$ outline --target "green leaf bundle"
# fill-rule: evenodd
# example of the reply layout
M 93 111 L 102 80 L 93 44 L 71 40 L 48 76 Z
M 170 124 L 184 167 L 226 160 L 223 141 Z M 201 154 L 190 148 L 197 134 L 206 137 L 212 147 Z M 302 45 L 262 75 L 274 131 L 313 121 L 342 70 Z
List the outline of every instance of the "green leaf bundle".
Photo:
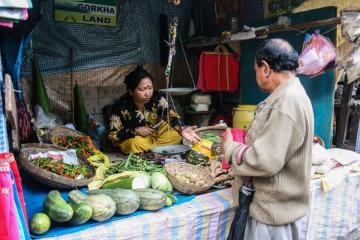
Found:
M 45 113 L 47 113 L 51 112 L 51 108 L 48 96 L 46 90 L 45 86 L 41 73 L 38 61 L 34 54 L 32 58 L 32 63 L 33 83 L 33 105 L 40 105 Z
M 74 118 L 76 129 L 81 132 L 87 135 L 89 135 L 88 115 L 86 111 L 82 94 L 81 89 L 81 88 L 76 84 L 74 88 Z

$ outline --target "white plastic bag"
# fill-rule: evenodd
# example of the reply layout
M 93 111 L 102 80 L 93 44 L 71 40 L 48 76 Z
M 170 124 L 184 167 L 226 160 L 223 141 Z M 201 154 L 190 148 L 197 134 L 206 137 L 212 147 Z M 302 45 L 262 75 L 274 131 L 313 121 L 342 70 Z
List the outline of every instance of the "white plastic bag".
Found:
M 332 148 L 327 151 L 331 154 L 330 155 L 331 159 L 336 161 L 343 165 L 343 166 L 351 164 L 357 161 L 360 161 L 360 154 L 350 150 L 338 148 Z
M 52 113 L 45 113 L 42 108 L 41 106 L 37 105 L 35 107 L 36 123 L 38 128 L 45 129 L 51 129 L 59 125 L 62 125 L 62 120 L 56 115 Z
M 342 35 L 346 37 L 348 40 L 353 42 L 354 41 L 360 36 L 360 13 L 355 11 L 353 12 L 343 12 L 341 17 Z
M 191 97 L 191 102 L 195 104 L 204 104 L 211 105 L 211 95 L 197 94 L 193 94 Z
M 315 165 L 320 165 L 326 163 L 330 161 L 330 155 L 328 151 L 324 147 L 317 143 L 315 144 L 313 144 L 312 153 L 312 164 Z

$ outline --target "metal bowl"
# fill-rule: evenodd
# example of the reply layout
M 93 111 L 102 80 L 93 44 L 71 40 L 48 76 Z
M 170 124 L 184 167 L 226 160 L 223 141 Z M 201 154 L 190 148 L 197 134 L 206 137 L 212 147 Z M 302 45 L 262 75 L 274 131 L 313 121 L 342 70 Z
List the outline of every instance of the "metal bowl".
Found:
M 181 144 L 177 144 L 179 145 L 169 145 L 159 146 L 152 149 L 150 150 L 154 153 L 160 154 L 163 155 L 168 155 L 183 154 L 190 150 L 191 149 L 189 146 Z

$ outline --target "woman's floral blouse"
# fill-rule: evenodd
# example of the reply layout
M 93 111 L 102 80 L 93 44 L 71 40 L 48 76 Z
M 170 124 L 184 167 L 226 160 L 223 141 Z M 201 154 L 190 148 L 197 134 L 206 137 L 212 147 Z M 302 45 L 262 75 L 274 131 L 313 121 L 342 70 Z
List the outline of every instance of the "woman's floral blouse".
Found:
M 109 139 L 115 144 L 119 143 L 130 138 L 135 137 L 134 130 L 138 127 L 144 126 L 153 127 L 162 120 L 166 122 L 168 121 L 167 116 L 169 105 L 166 99 L 159 92 L 155 91 L 149 103 L 146 103 L 144 113 L 138 110 L 135 104 L 134 104 L 132 96 L 128 93 L 124 94 L 114 105 L 112 111 L 112 115 L 110 121 L 110 126 Z M 170 125 L 178 131 L 183 125 L 180 117 L 174 110 L 170 109 L 169 114 Z

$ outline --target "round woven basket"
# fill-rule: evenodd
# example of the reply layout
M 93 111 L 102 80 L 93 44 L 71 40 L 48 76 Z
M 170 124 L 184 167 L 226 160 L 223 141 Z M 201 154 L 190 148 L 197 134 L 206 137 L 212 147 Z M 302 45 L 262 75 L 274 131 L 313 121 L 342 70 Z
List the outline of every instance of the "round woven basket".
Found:
M 195 129 L 194 132 L 198 134 L 201 137 L 205 134 L 210 132 L 211 133 L 215 134 L 221 137 L 222 134 L 226 129 L 228 127 L 224 126 L 209 126 L 207 127 L 203 127 Z
M 42 184 L 61 189 L 71 189 L 85 186 L 90 183 L 95 175 L 95 170 L 84 158 L 79 155 L 77 155 L 79 161 L 81 165 L 86 165 L 89 167 L 92 177 L 85 179 L 72 179 L 47 171 L 43 169 L 39 168 L 32 164 L 32 162 L 28 160 L 29 158 L 29 154 L 33 154 L 43 152 L 60 150 L 61 151 L 65 151 L 66 149 L 61 147 L 49 144 L 23 144 L 20 155 L 20 165 L 24 170 L 26 172 L 35 179 Z
M 56 127 L 52 128 L 51 132 L 50 133 L 50 139 L 53 144 L 58 145 L 58 141 L 57 140 L 59 136 L 69 136 L 80 137 L 84 137 L 88 136 L 78 131 L 68 128 L 64 126 L 58 126 L 60 127 Z
M 165 164 L 165 170 L 170 181 L 174 188 L 183 193 L 188 194 L 198 194 L 202 193 L 206 191 L 215 184 L 215 179 L 211 176 L 209 171 L 206 169 L 202 167 L 182 162 L 173 162 Z M 206 185 L 201 187 L 190 183 L 185 183 L 180 181 L 175 177 L 175 173 L 190 173 L 202 176 L 204 180 L 205 184 Z

